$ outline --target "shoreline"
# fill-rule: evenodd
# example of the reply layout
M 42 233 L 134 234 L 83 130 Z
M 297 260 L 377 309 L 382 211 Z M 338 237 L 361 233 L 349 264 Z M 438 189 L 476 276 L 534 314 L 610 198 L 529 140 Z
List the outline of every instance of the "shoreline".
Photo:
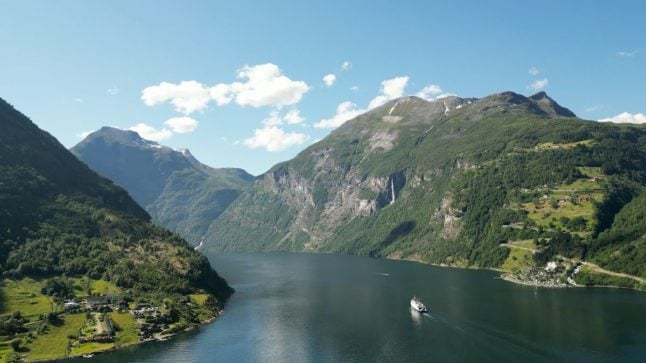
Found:
M 371 256 L 325 251 L 236 251 L 226 251 L 212 252 L 211 250 L 210 254 L 233 253 L 284 253 L 307 254 L 329 254 L 346 256 L 365 257 L 379 259 L 417 263 L 425 265 L 437 267 L 458 269 L 467 270 L 484 270 L 497 272 L 501 275 L 497 276 L 502 280 L 524 286 L 528 286 L 546 288 L 566 288 L 570 287 L 581 288 L 615 288 L 633 290 L 642 292 L 646 292 L 646 290 L 641 290 L 637 288 L 633 288 L 608 285 L 593 285 L 589 286 L 576 284 L 576 285 L 567 284 L 551 285 L 545 285 L 519 280 L 509 276 L 513 272 L 493 267 L 458 266 L 439 263 L 432 263 L 423 261 L 419 259 L 408 258 L 384 257 L 375 257 Z M 208 257 L 208 253 L 203 254 Z
M 124 349 L 153 342 L 164 342 L 172 339 L 176 336 L 184 334 L 212 323 L 216 321 L 220 315 L 224 314 L 224 309 L 221 309 L 218 314 L 201 322 L 198 324 L 192 325 L 180 331 L 162 336 L 163 337 L 143 340 L 144 341 L 133 342 L 118 346 L 114 346 L 106 349 L 82 353 L 84 354 L 72 355 L 67 357 L 63 357 L 47 359 L 29 359 L 24 361 L 31 362 L 37 362 L 41 363 L 50 362 L 64 362 L 73 359 L 86 358 L 83 356 L 90 355 L 95 356 L 99 354 L 102 354 Z
M 570 285 L 563 283 L 551 285 L 547 285 L 533 282 L 520 280 L 513 277 L 510 272 L 504 272 L 499 278 L 505 281 L 525 286 L 537 287 L 544 288 L 557 288 L 580 287 L 587 287 L 580 285 Z

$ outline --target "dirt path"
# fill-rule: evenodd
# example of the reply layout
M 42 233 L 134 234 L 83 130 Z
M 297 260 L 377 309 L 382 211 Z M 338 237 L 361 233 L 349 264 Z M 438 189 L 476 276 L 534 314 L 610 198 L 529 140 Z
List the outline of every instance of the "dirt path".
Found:
M 594 271 L 614 276 L 629 278 L 637 281 L 643 284 L 646 280 L 637 276 L 632 275 L 628 274 L 610 271 L 602 268 L 594 263 L 582 261 L 582 264 L 586 265 L 593 269 Z
M 536 253 L 537 251 L 536 249 L 532 249 L 527 247 L 520 246 L 508 243 L 503 243 L 499 245 L 511 248 L 519 249 L 532 252 L 532 253 Z

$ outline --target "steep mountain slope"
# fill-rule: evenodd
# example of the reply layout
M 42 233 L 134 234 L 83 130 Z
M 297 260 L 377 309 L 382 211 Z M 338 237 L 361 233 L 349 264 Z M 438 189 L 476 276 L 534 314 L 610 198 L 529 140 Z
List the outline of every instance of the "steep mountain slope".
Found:
M 527 98 L 509 91 L 479 99 L 446 98 L 432 102 L 413 97 L 400 98 L 348 121 L 323 140 L 309 147 L 292 160 L 276 165 L 254 182 L 210 227 L 206 240 L 207 248 L 214 250 L 246 250 L 330 251 L 419 260 L 461 266 L 499 266 L 510 253 L 501 243 L 514 240 L 549 238 L 560 231 L 571 237 L 565 252 L 591 258 L 586 248 L 603 231 L 611 228 L 614 215 L 643 190 L 646 166 L 644 157 L 646 132 L 645 127 L 619 126 L 581 120 L 542 92 Z M 615 204 L 613 193 L 620 193 L 625 198 Z M 635 245 L 635 249 L 644 252 L 643 240 Z M 646 267 L 641 266 L 640 275 L 646 274 Z
M 216 301 L 224 301 L 233 291 L 222 278 L 211 268 L 207 259 L 195 251 L 176 235 L 150 224 L 148 214 L 135 203 L 124 190 L 89 169 L 53 138 L 4 101 L 0 100 L 0 268 L 5 278 L 19 279 L 25 276 L 35 276 L 42 280 L 62 276 L 85 276 L 92 279 L 109 281 L 130 297 L 161 302 L 162 297 L 170 302 L 190 293 L 207 293 Z M 0 306 L 6 306 L 6 296 L 1 295 Z
M 239 194 L 241 189 L 253 180 L 253 176 L 240 169 L 226 168 L 215 169 L 200 163 L 185 149 L 176 150 L 142 138 L 136 132 L 105 127 L 90 135 L 71 150 L 79 158 L 100 174 L 110 179 L 127 190 L 137 202 L 149 212 L 154 223 L 174 231 L 194 244 L 199 243 L 209 226 Z

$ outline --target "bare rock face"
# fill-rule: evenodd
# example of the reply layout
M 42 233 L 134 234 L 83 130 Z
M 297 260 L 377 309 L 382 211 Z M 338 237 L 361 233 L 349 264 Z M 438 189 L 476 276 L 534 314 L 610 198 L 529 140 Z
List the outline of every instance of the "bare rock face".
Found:
M 399 132 L 396 130 L 388 132 L 384 131 L 380 131 L 373 134 L 370 139 L 370 151 L 378 150 L 381 151 L 388 151 L 392 149 L 395 145 Z
M 461 213 L 456 209 L 452 208 L 452 201 L 449 196 L 445 196 L 441 202 L 441 206 L 435 214 L 435 216 L 439 221 L 441 223 L 442 227 L 441 237 L 447 239 L 455 239 L 459 232 L 460 223 L 461 217 Z

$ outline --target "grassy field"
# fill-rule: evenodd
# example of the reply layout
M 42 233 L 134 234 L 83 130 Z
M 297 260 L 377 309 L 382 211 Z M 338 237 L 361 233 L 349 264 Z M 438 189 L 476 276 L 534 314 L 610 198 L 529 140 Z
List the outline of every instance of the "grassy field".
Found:
M 115 344 L 113 343 L 97 343 L 93 342 L 91 343 L 86 343 L 79 345 L 74 345 L 71 350 L 71 356 L 78 356 L 91 353 L 108 350 L 114 348 Z
M 207 299 L 208 295 L 206 294 L 193 294 L 189 295 L 191 300 L 195 303 L 201 306 L 203 306 L 205 303 Z
M 26 344 L 27 350 L 26 355 L 28 360 L 38 360 L 59 358 L 65 355 L 69 340 L 68 335 L 77 335 L 79 330 L 84 324 L 86 319 L 85 314 L 69 314 L 63 316 L 63 322 L 49 326 L 49 331 L 43 335 L 37 335 L 35 339 Z
M 42 283 L 29 278 L 26 278 L 18 281 L 6 279 L 2 282 L 3 286 L 0 289 L 0 314 L 9 314 L 15 311 L 20 311 L 24 317 L 33 320 L 41 314 L 45 314 L 52 311 L 52 302 L 48 297 L 41 294 Z
M 92 318 L 88 319 L 86 313 L 67 314 L 60 311 L 62 307 L 58 305 L 59 321 L 49 322 L 50 317 L 45 316 L 52 311 L 52 299 L 40 292 L 45 282 L 28 278 L 18 280 L 4 279 L 0 287 L 0 314 L 10 314 L 20 310 L 23 317 L 30 321 L 23 324 L 28 331 L 9 336 L 0 336 L 0 363 L 10 361 L 18 354 L 27 361 L 61 359 L 67 356 L 77 356 L 139 343 L 140 325 L 130 312 L 114 312 L 108 313 L 115 329 L 114 342 L 106 343 L 79 343 L 79 336 L 88 338 L 105 330 L 105 325 L 102 313 L 92 313 Z M 86 277 L 69 277 L 65 279 L 73 285 L 75 298 L 81 299 L 93 294 L 119 293 L 120 289 L 110 282 L 90 279 Z M 194 305 L 193 310 L 198 320 L 205 321 L 213 317 L 213 313 L 206 305 L 208 294 L 191 294 L 190 298 Z M 11 341 L 20 338 L 20 347 L 17 353 L 11 348 Z M 177 332 L 189 326 L 185 321 L 174 324 Z
M 117 286 L 112 283 L 108 281 L 102 280 L 94 280 L 84 276 L 79 278 L 70 278 L 74 286 L 75 292 L 75 296 L 78 298 L 86 298 L 89 294 L 96 295 L 103 295 L 109 293 L 120 293 L 121 291 Z
M 86 324 L 86 314 L 67 314 L 62 316 L 62 320 L 56 323 L 50 324 L 44 334 L 34 334 L 34 338 L 29 338 L 27 334 L 19 335 L 23 341 L 24 350 L 19 353 L 30 360 L 38 360 L 60 358 L 64 356 L 70 341 L 69 336 L 78 336 L 79 330 L 83 329 L 84 335 L 93 335 L 96 324 Z M 32 321 L 36 321 L 40 315 L 52 312 L 52 299 L 40 292 L 43 282 L 28 278 L 19 280 L 4 279 L 0 288 L 0 314 L 10 314 L 16 311 L 20 311 L 22 315 Z M 115 343 L 102 344 L 98 343 L 74 344 L 70 351 L 70 355 L 80 355 L 96 351 L 110 349 L 119 345 L 126 345 L 138 342 L 138 326 L 136 321 L 130 313 L 112 313 L 111 318 L 123 329 L 117 333 Z M 89 292 L 93 294 L 102 294 L 121 291 L 114 284 L 101 280 L 93 280 L 86 277 L 78 278 L 68 278 L 73 283 L 76 297 L 81 298 L 87 297 Z M 0 337 L 0 363 L 7 361 L 14 355 L 13 349 L 9 345 L 11 339 Z M 42 324 L 40 321 L 32 324 Z
M 591 178 L 597 177 L 597 178 L 605 176 L 600 167 L 578 167 L 579 172 L 588 177 Z
M 549 230 L 562 230 L 576 233 L 585 234 L 593 230 L 597 221 L 595 217 L 594 203 L 603 200 L 604 196 L 602 186 L 599 181 L 595 180 L 580 179 L 568 184 L 563 184 L 543 193 L 536 201 L 522 204 L 520 207 L 528 213 L 528 218 L 537 225 Z M 572 230 L 571 226 L 566 225 L 567 221 L 579 217 L 585 219 L 585 226 L 578 230 Z M 586 172 L 595 173 L 594 168 L 586 168 Z
M 599 181 L 596 181 L 584 179 L 579 179 L 569 184 L 563 184 L 557 187 L 555 192 L 558 194 L 559 191 L 573 192 L 575 191 L 598 192 L 604 191 L 602 187 L 599 183 Z
M 139 341 L 139 335 L 138 337 L 139 328 L 138 324 L 136 320 L 132 314 L 128 312 L 120 313 L 110 313 L 110 317 L 115 324 L 120 328 L 117 332 L 115 345 L 120 346 L 127 345 L 135 343 Z
M 531 240 L 520 240 L 516 241 L 509 241 L 508 244 L 515 246 L 516 246 L 533 250 L 536 250 L 537 248 L 536 244 Z
M 108 281 L 102 280 L 92 280 L 92 281 L 91 287 L 93 294 L 99 294 L 103 295 L 109 293 L 120 293 L 121 291 L 117 286 L 112 283 Z
M 1 345 L 0 348 L 0 363 L 2 363 L 9 362 L 11 357 L 13 356 L 13 350 L 8 344 L 6 345 Z
M 535 266 L 532 256 L 533 252 L 522 248 L 534 250 L 536 247 L 532 240 L 524 240 L 520 241 L 511 241 L 505 247 L 511 249 L 505 261 L 501 266 L 501 269 L 512 272 L 522 271 L 525 267 L 531 267 Z M 523 247 L 521 248 L 514 248 L 513 246 Z
M 590 146 L 594 144 L 594 141 L 590 139 L 580 141 L 569 143 L 553 143 L 551 142 L 541 143 L 536 146 L 537 151 L 538 150 L 561 149 L 569 150 L 576 147 L 580 145 L 583 146 Z

